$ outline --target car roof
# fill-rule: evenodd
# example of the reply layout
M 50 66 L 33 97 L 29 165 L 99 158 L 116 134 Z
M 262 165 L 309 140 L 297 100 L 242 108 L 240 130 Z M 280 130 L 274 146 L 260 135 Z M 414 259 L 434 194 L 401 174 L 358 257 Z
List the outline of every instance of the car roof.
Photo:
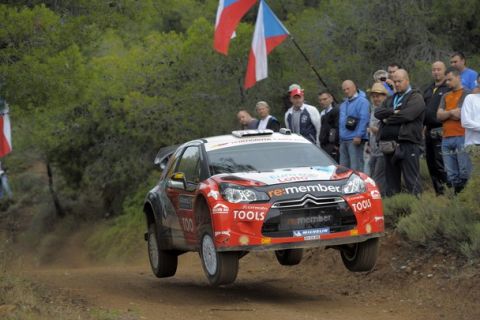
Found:
M 262 135 L 252 135 L 240 137 L 233 135 L 234 134 L 210 137 L 203 139 L 206 151 L 214 150 L 240 145 L 263 143 L 290 142 L 288 143 L 312 143 L 298 134 L 290 134 L 272 133 L 274 134 Z

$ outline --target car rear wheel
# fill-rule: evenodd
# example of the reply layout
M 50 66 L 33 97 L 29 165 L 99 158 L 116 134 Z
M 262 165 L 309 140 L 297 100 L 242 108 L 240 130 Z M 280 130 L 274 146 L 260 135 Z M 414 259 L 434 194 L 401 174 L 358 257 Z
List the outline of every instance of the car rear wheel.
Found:
M 152 270 L 156 277 L 160 278 L 173 276 L 176 272 L 178 263 L 178 258 L 177 254 L 168 250 L 161 250 L 159 245 L 157 232 L 156 231 L 156 227 L 153 223 L 148 226 L 148 237 L 147 242 L 149 259 Z
M 368 240 L 364 242 L 346 245 L 340 247 L 341 253 L 341 257 L 344 264 L 347 269 L 353 272 L 358 272 L 371 271 L 375 266 L 378 256 L 379 240 L 378 238 L 374 238 Z
M 214 239 L 210 230 L 206 230 L 202 233 L 200 250 L 199 252 L 205 274 L 209 282 L 213 286 L 215 286 L 233 283 L 237 277 L 239 266 L 239 255 L 235 252 L 218 252 L 215 247 Z
M 303 249 L 286 249 L 284 250 L 276 250 L 275 253 L 277 259 L 280 264 L 288 266 L 295 265 L 299 264 L 301 262 L 303 255 Z

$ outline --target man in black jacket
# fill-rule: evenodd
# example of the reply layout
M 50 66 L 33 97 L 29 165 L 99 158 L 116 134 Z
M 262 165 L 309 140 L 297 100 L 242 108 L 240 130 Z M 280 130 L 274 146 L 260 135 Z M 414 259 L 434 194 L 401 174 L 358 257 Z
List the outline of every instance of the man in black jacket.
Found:
M 333 97 L 329 91 L 324 91 L 319 93 L 319 102 L 320 106 L 323 110 L 320 114 L 321 122 L 319 139 L 321 148 L 325 151 L 334 159 L 338 162 L 339 160 L 339 134 L 338 130 L 339 120 L 339 108 L 334 102 Z
M 375 110 L 375 117 L 381 121 L 379 138 L 380 142 L 380 149 L 384 152 L 387 189 L 385 193 L 389 196 L 401 192 L 401 174 L 403 176 L 407 191 L 412 194 L 418 195 L 421 191 L 419 157 L 420 159 L 424 117 L 425 115 L 425 105 L 422 94 L 417 90 L 413 90 L 410 85 L 408 74 L 405 70 L 399 69 L 392 75 L 396 93 L 387 99 L 383 105 Z M 392 151 L 387 148 L 383 148 L 384 144 L 382 142 L 389 144 L 397 145 Z
M 437 195 L 443 194 L 444 190 L 444 186 L 447 182 L 446 172 L 445 172 L 441 148 L 442 142 L 442 122 L 438 121 L 437 116 L 437 112 L 442 96 L 450 90 L 445 81 L 445 73 L 446 67 L 444 63 L 440 61 L 437 61 L 432 64 L 432 75 L 434 82 L 425 90 L 423 95 L 426 107 L 425 120 L 425 150 L 426 160 L 429 172 L 435 191 Z

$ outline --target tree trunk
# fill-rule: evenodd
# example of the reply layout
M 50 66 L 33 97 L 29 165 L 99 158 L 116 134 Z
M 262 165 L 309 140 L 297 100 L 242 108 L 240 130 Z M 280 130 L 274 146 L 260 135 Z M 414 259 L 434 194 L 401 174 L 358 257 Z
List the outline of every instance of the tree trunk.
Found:
M 57 217 L 62 218 L 66 215 L 61 205 L 58 197 L 54 189 L 53 182 L 53 177 L 51 167 L 49 162 L 47 161 L 46 163 L 48 179 L 49 188 L 55 208 Z

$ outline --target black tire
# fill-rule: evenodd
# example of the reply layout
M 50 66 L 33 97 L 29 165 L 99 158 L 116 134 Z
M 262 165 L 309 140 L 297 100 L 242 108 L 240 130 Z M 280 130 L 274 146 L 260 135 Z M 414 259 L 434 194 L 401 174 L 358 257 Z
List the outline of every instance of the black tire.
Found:
M 276 257 L 278 261 L 281 265 L 290 266 L 299 264 L 301 262 L 303 255 L 303 249 L 286 249 L 284 250 L 276 250 L 275 253 Z
M 341 252 L 341 257 L 344 264 L 347 269 L 353 272 L 360 272 L 371 271 L 375 267 L 378 255 L 379 243 L 379 238 L 374 238 L 368 240 L 364 242 L 347 245 L 345 245 L 340 248 Z
M 202 228 L 199 254 L 202 262 L 202 266 L 210 285 L 215 286 L 223 285 L 233 283 L 236 279 L 239 267 L 239 256 L 237 252 L 218 252 L 215 247 L 214 240 L 210 227 L 204 226 Z
M 161 250 L 159 244 L 159 239 L 157 233 L 155 224 L 150 224 L 148 228 L 148 233 L 147 246 L 149 258 L 150 263 L 152 270 L 156 277 L 161 278 L 174 276 L 176 272 L 178 263 L 178 256 L 175 252 L 167 250 Z

